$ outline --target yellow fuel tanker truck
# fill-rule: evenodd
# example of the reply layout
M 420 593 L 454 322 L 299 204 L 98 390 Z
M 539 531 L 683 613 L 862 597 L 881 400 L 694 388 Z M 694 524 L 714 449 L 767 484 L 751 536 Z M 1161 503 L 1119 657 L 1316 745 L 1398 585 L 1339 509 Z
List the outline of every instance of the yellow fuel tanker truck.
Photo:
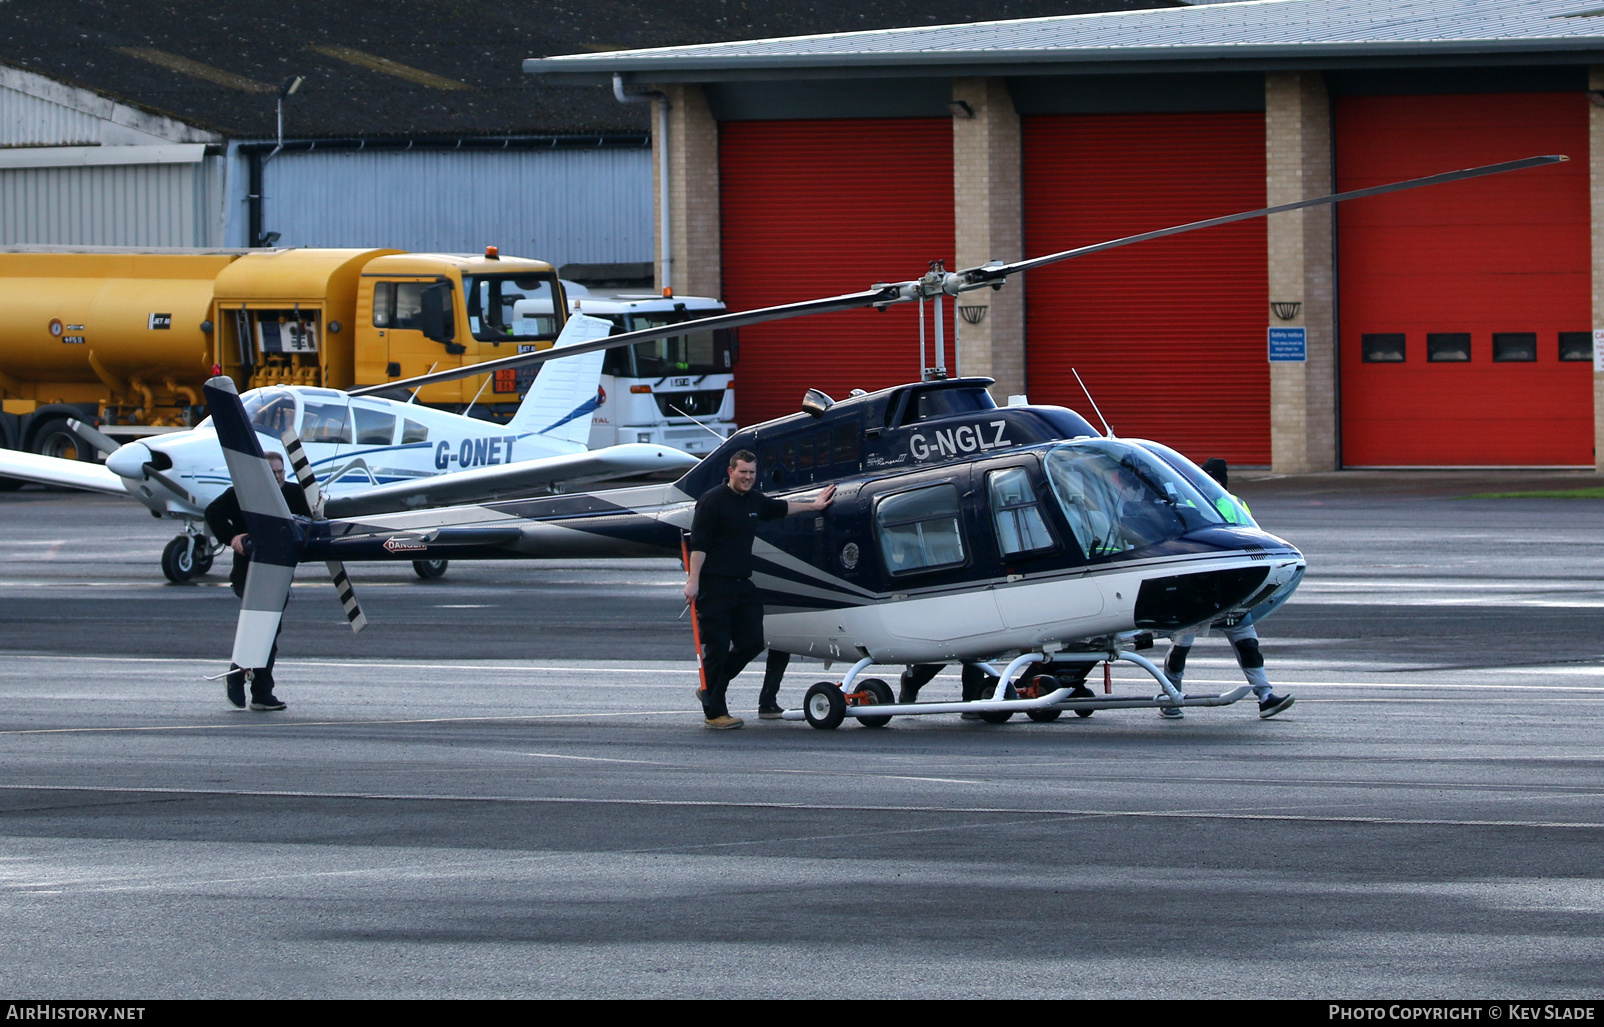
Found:
M 484 255 L 418 254 L 385 249 L 302 249 L 213 251 L 64 249 L 35 247 L 0 249 L 0 445 L 53 456 L 90 458 L 66 424 L 68 417 L 99 424 L 108 435 L 140 435 L 191 425 L 205 416 L 200 387 L 209 376 L 227 373 L 243 390 L 275 383 L 349 389 L 457 367 L 552 345 L 567 309 L 555 268 L 543 261 L 506 257 L 489 246 Z M 515 371 L 425 386 L 416 400 L 453 411 L 469 406 L 510 414 L 523 387 Z

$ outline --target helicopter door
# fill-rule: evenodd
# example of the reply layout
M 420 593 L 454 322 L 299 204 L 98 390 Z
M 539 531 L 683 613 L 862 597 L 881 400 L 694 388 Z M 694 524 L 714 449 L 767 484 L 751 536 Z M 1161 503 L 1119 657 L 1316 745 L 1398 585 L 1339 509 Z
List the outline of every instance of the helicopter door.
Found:
M 1096 585 L 1078 576 L 1069 579 L 1033 577 L 1062 560 L 1042 565 L 1043 558 L 1063 555 L 1064 549 L 1051 526 L 1042 499 L 1045 490 L 1034 480 L 1035 463 L 991 469 L 986 474 L 986 497 L 999 557 L 1010 580 L 994 589 L 999 614 L 1008 628 L 1020 628 L 1092 617 L 1103 611 L 1103 595 Z
M 953 640 L 1000 630 L 1003 626 L 990 590 L 926 591 L 962 581 L 964 570 L 972 565 L 972 532 L 964 531 L 964 496 L 950 475 L 877 497 L 873 506 L 874 530 L 884 573 L 894 597 L 879 607 L 886 632 L 897 638 L 925 641 Z

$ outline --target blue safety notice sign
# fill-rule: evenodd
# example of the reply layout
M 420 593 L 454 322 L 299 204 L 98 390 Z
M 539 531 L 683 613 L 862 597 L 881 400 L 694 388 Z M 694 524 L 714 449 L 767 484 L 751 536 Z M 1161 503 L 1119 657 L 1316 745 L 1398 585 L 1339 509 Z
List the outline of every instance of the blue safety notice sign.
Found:
M 1272 362 L 1305 362 L 1307 358 L 1306 335 L 1306 327 L 1277 327 L 1271 326 L 1268 330 L 1268 359 Z

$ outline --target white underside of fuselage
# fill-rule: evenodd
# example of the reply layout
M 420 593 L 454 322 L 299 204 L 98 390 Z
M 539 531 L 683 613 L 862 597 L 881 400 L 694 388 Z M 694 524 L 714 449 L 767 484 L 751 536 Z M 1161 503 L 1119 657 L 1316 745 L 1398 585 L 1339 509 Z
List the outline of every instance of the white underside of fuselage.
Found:
M 1269 582 L 1294 588 L 1301 558 L 1225 553 L 1216 555 L 1169 558 L 1118 567 L 1093 568 L 927 594 L 897 593 L 864 604 L 827 610 L 781 610 L 770 606 L 765 618 L 765 636 L 771 647 L 828 660 L 855 660 L 867 656 L 882 664 L 932 663 L 991 658 L 1007 652 L 1053 650 L 1079 641 L 1135 631 L 1135 603 L 1143 582 L 1153 578 L 1255 567 L 1270 569 Z

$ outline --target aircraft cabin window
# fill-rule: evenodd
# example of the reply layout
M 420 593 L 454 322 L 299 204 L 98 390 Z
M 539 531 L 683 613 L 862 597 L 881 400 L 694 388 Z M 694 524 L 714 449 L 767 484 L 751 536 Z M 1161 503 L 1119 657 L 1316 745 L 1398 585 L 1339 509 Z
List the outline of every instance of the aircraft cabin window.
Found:
M 255 429 L 277 440 L 282 435 L 283 431 L 294 426 L 295 418 L 295 401 L 292 395 L 279 391 L 257 393 L 244 398 L 244 404 L 247 415 Z
M 1558 359 L 1563 362 L 1572 361 L 1591 361 L 1593 357 L 1592 332 L 1558 332 Z
M 1005 557 L 1055 548 L 1055 541 L 1049 530 L 1030 483 L 1027 468 L 1013 467 L 988 473 L 988 490 L 1000 553 Z
M 304 443 L 351 443 L 351 435 L 347 406 L 307 402 L 301 434 Z
M 410 419 L 405 419 L 401 441 L 402 444 L 422 443 L 428 440 L 428 428 L 424 425 Z
M 1536 362 L 1537 338 L 1536 333 L 1494 333 L 1492 337 L 1493 345 L 1493 361 L 1498 362 Z
M 876 523 L 885 567 L 890 574 L 897 575 L 960 565 L 966 561 L 960 522 L 960 501 L 957 487 L 949 482 L 884 497 L 876 508 Z
M 1362 361 L 1366 363 L 1399 363 L 1406 361 L 1406 338 L 1404 333 L 1370 333 L 1361 335 Z
M 396 417 L 392 414 L 356 405 L 351 408 L 355 425 L 356 443 L 360 445 L 389 445 L 394 437 Z
M 1471 358 L 1471 333 L 1427 333 L 1427 362 L 1469 362 Z

